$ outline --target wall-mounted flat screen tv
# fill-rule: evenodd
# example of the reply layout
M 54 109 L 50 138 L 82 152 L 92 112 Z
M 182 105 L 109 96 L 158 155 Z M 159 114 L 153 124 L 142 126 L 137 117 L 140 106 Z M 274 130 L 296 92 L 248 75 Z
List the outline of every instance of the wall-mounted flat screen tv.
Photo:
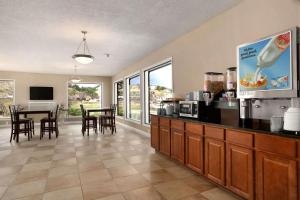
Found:
M 53 87 L 41 87 L 31 86 L 30 89 L 30 100 L 53 100 Z

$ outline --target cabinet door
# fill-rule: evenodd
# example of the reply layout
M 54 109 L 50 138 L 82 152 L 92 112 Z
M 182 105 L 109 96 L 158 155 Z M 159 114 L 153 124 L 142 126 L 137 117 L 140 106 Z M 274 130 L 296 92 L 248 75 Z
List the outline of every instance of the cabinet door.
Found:
M 151 125 L 151 146 L 157 150 L 159 149 L 159 131 L 158 126 Z
M 253 189 L 254 185 L 253 180 L 253 167 L 254 169 L 253 160 L 253 152 L 252 150 L 247 148 L 241 147 L 231 144 L 227 144 L 226 149 L 226 178 L 227 187 L 234 192 L 239 195 L 245 198 L 246 199 L 253 199 Z
M 170 156 L 170 132 L 169 128 L 161 127 L 160 126 L 159 137 L 160 139 L 159 144 L 159 148 L 160 152 L 169 156 Z
M 203 137 L 199 135 L 187 132 L 186 135 L 186 165 L 190 168 L 197 172 L 202 174 L 203 172 Z
M 171 157 L 183 163 L 184 163 L 184 131 L 173 129 L 172 128 L 171 135 Z
M 217 183 L 223 185 L 225 185 L 225 165 L 224 161 L 225 153 L 224 149 L 225 145 L 223 141 L 221 141 L 209 138 L 205 138 L 205 174 L 208 178 Z
M 257 152 L 256 155 L 256 200 L 276 200 L 274 199 L 282 200 L 297 200 L 297 172 L 296 161 L 282 156 L 277 156 L 262 152 Z

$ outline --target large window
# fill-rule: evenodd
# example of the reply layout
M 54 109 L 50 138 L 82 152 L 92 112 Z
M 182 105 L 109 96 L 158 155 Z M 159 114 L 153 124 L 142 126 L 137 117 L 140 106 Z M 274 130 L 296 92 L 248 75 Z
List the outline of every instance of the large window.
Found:
M 9 110 L 8 106 L 14 104 L 14 97 L 15 81 L 13 80 L 0 80 L 0 118 L 3 117 L 8 117 L 9 115 Z
M 172 65 L 171 61 L 168 61 L 149 69 L 144 72 L 145 78 L 145 123 L 148 124 L 150 123 L 150 114 L 156 114 L 159 107 L 161 101 L 166 99 L 167 98 L 172 96 Z
M 80 104 L 83 104 L 85 108 L 98 108 L 102 106 L 102 84 L 98 83 L 69 83 L 68 86 L 68 102 L 69 116 L 78 117 L 76 116 L 81 116 Z
M 123 81 L 119 81 L 114 83 L 114 96 L 115 100 L 114 101 L 116 105 L 116 109 L 117 113 L 116 111 L 117 116 L 124 116 L 124 83 Z
M 139 121 L 141 120 L 141 100 L 140 81 L 140 75 L 135 75 L 128 78 L 126 78 L 127 88 L 127 115 L 126 115 L 128 119 Z

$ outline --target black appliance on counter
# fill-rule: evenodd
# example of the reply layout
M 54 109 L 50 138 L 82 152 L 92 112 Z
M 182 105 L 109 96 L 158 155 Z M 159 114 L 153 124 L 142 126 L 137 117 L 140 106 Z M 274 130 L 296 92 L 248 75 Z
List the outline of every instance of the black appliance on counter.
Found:
M 194 100 L 190 101 L 179 101 L 179 117 L 189 118 L 196 119 L 200 121 L 207 122 L 216 123 L 220 123 L 221 121 L 221 114 L 220 109 L 216 108 L 212 105 L 207 106 L 205 103 L 205 101 L 199 101 Z

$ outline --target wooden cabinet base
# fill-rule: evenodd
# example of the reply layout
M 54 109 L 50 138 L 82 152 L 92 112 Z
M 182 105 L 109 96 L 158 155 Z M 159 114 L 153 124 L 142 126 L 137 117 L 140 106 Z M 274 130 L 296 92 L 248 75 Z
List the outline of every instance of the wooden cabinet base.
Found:
M 254 197 L 254 185 L 253 174 L 254 176 L 253 169 L 253 150 L 237 146 L 229 143 L 230 144 L 226 144 L 226 184 L 227 188 L 237 194 L 246 199 L 252 200 Z
M 191 133 L 186 133 L 186 165 L 190 168 L 198 173 L 203 174 L 203 138 L 202 136 Z
M 224 146 L 225 148 L 225 144 L 224 142 L 208 138 L 205 138 L 205 174 L 208 178 L 217 183 L 221 185 L 225 185 L 225 151 Z
M 297 161 L 288 159 L 262 152 L 257 152 L 256 155 L 256 200 L 274 200 L 276 199 L 281 200 L 298 200 L 297 181 Z

